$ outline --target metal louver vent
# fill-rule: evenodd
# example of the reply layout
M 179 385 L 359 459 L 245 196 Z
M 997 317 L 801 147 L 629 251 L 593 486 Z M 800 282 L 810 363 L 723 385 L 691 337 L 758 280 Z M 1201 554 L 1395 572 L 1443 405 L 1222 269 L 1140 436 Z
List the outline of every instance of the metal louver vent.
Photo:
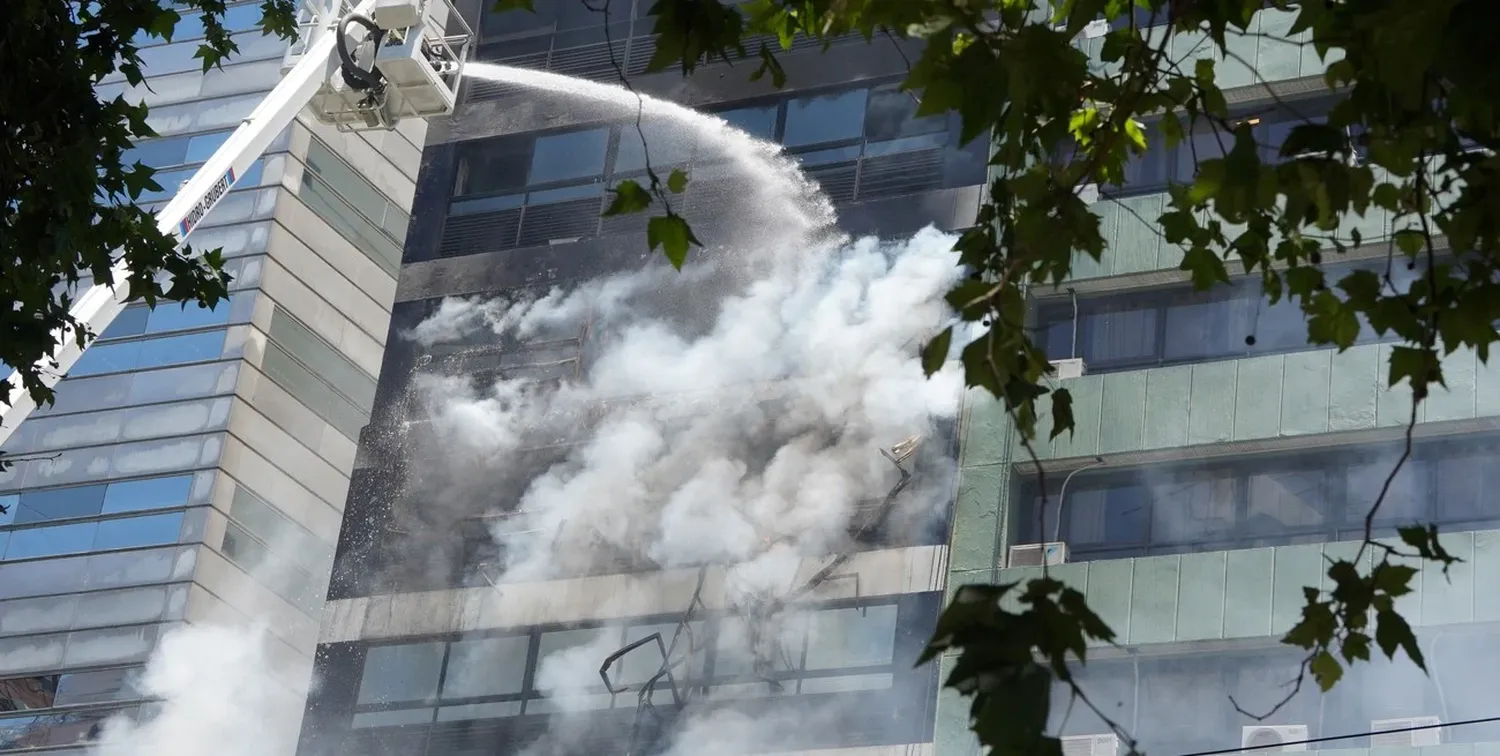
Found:
M 819 183 L 825 193 L 834 204 L 851 202 L 854 198 L 857 172 L 857 164 L 849 163 L 835 166 L 822 166 L 805 170 L 807 175 Z
M 598 230 L 601 209 L 600 200 L 595 197 L 578 200 L 525 207 L 521 223 L 519 245 L 526 247 L 596 235 Z
M 516 247 L 518 230 L 521 222 L 521 209 L 510 209 L 497 212 L 463 216 L 450 216 L 445 223 L 438 251 L 439 257 L 450 257 L 477 254 L 508 249 Z
M 553 51 L 549 70 L 560 74 L 596 80 L 611 80 L 617 78 L 616 64 L 623 69 L 626 65 L 627 43 L 623 40 L 617 40 L 610 46 L 602 43 Z M 613 61 L 610 55 L 613 48 Z
M 626 67 L 627 75 L 632 76 L 644 74 L 651 58 L 655 54 L 656 37 L 652 36 L 634 37 L 629 42 L 629 48 L 628 63 Z
M 865 159 L 862 164 L 858 184 L 858 199 L 863 200 L 898 196 L 941 188 L 944 152 L 940 149 L 929 149 Z
M 472 77 L 465 77 L 465 84 L 467 88 L 467 101 L 475 102 L 498 99 L 522 91 L 519 87 Z M 536 70 L 547 70 L 549 56 L 548 52 L 541 52 L 515 56 L 490 58 L 481 56 L 482 60 L 498 64 Z

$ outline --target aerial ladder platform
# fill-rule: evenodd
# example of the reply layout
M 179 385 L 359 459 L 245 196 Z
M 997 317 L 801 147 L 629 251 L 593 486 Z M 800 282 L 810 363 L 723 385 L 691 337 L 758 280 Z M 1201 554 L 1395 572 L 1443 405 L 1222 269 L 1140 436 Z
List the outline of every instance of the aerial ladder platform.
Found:
M 318 121 L 344 131 L 393 130 L 402 120 L 444 117 L 454 112 L 462 71 L 475 40 L 471 29 L 449 0 L 309 0 L 297 11 L 301 33 L 286 52 L 281 80 L 211 157 L 156 215 L 158 229 L 183 245 L 193 231 L 278 136 L 306 109 Z M 129 302 L 129 272 L 122 259 L 112 270 L 110 281 L 95 281 L 75 302 L 69 313 L 94 336 L 103 333 Z M 54 350 L 37 364 L 44 384 L 51 389 L 67 375 L 89 344 L 80 345 L 73 327 L 54 333 Z M 0 444 L 4 443 L 37 406 L 16 370 L 8 377 L 8 405 L 0 408 Z

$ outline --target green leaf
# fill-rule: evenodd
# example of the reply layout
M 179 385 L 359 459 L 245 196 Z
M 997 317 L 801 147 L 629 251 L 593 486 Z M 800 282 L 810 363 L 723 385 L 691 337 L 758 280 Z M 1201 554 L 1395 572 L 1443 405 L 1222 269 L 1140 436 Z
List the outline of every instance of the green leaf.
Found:
M 672 213 L 665 216 L 653 217 L 648 221 L 647 236 L 649 247 L 653 250 L 661 247 L 665 255 L 675 268 L 680 269 L 684 263 L 690 246 L 701 246 L 701 242 L 696 238 L 685 219 Z
M 1059 388 L 1051 391 L 1051 405 L 1052 427 L 1048 440 L 1055 439 L 1065 431 L 1071 435 L 1074 429 L 1075 422 L 1073 414 L 1071 393 L 1067 389 Z
M 1326 692 L 1332 689 L 1343 676 L 1343 667 L 1332 653 L 1325 650 L 1313 656 L 1309 664 L 1309 669 L 1322 692 Z
M 667 181 L 667 186 L 670 192 L 677 194 L 681 194 L 687 187 L 689 179 L 687 174 L 682 169 L 673 169 Z
M 1426 670 L 1425 661 L 1414 634 L 1410 626 L 1404 618 L 1394 610 L 1387 609 L 1377 612 L 1375 640 L 1387 658 L 1393 659 L 1397 649 L 1404 650 L 1409 658 L 1421 669 Z
M 609 191 L 615 196 L 602 215 L 607 218 L 641 211 L 650 206 L 652 199 L 649 193 L 637 182 L 633 180 L 623 180 Z
M 1383 593 L 1392 597 L 1397 597 L 1411 593 L 1410 580 L 1419 572 L 1414 568 L 1407 565 L 1400 565 L 1383 562 L 1375 566 L 1371 578 L 1375 590 Z
M 953 326 L 946 328 L 923 347 L 921 355 L 924 374 L 930 377 L 941 369 L 946 361 L 951 349 Z

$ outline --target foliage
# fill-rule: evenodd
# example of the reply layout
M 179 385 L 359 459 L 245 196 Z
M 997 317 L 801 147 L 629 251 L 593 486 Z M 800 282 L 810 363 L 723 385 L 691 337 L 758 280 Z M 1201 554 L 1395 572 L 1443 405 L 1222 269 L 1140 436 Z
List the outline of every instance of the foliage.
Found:
M 106 281 L 112 266 L 121 259 L 129 265 L 131 299 L 212 305 L 226 295 L 228 279 L 216 250 L 199 255 L 176 247 L 172 238 L 158 230 L 153 216 L 133 203 L 144 191 L 160 189 L 150 168 L 127 158 L 132 144 L 155 135 L 147 123 L 147 107 L 123 95 L 101 99 L 94 89 L 116 73 L 133 86 L 144 82 L 139 45 L 171 40 L 184 12 L 200 11 L 204 36 L 196 54 L 206 72 L 239 48 L 222 22 L 224 0 L 117 0 L 83 4 L 44 0 L 7 0 L 7 22 L 0 57 L 5 73 L 0 82 L 0 127 L 7 139 L 0 171 L 0 245 L 7 259 L 0 263 L 0 297 L 11 303 L 0 307 L 0 361 L 18 368 L 25 386 L 39 403 L 52 399 L 36 364 L 51 353 L 56 331 L 70 327 L 81 345 L 92 336 L 68 314 L 73 299 L 60 291 L 83 277 Z M 290 39 L 296 34 L 292 0 L 263 0 L 262 32 Z
M 1071 396 L 1047 378 L 1052 368 L 1025 328 L 1027 290 L 1062 283 L 1084 256 L 1099 262 L 1108 252 L 1099 217 L 1083 199 L 1087 188 L 1119 184 L 1128 163 L 1150 150 L 1146 123 L 1156 121 L 1169 147 L 1190 145 L 1198 168 L 1192 182 L 1171 187 L 1164 212 L 1144 221 L 1182 251 L 1181 268 L 1199 289 L 1229 282 L 1231 265 L 1259 279 L 1270 302 L 1292 299 L 1306 315 L 1309 343 L 1346 350 L 1365 324 L 1402 343 L 1391 350 L 1388 381 L 1409 386 L 1414 398 L 1404 454 L 1366 514 L 1364 539 L 1351 559 L 1329 559 L 1329 591 L 1308 586 L 1302 620 L 1282 640 L 1307 652 L 1303 668 L 1325 691 L 1340 679 L 1345 665 L 1370 658 L 1371 641 L 1388 657 L 1401 653 L 1424 665 L 1412 630 L 1394 607 L 1422 560 L 1446 568 L 1454 562 L 1430 525 L 1403 528 L 1398 543 L 1374 539 L 1371 524 L 1396 474 L 1409 456 L 1418 407 L 1435 385 L 1444 385 L 1441 356 L 1468 347 L 1484 360 L 1498 336 L 1500 249 L 1500 160 L 1500 84 L 1480 36 L 1500 21 L 1500 6 L 1478 0 L 1032 0 L 754 0 L 735 6 L 716 0 L 656 0 L 651 9 L 658 46 L 647 71 L 679 70 L 686 76 L 709 61 L 747 61 L 779 87 L 790 76 L 776 56 L 800 36 L 829 43 L 848 33 L 925 41 L 902 86 L 920 97 L 918 115 L 958 112 L 964 139 L 991 136 L 991 179 L 976 224 L 956 244 L 957 259 L 970 273 L 947 297 L 963 322 L 983 326 L 961 352 L 967 383 L 995 394 L 1031 449 L 1042 413 L 1049 413 L 1052 438 L 1072 430 Z M 927 655 L 958 652 L 948 684 L 973 697 L 974 730 L 995 753 L 1059 753 L 1059 743 L 1047 735 L 1043 686 L 1059 680 L 1084 700 L 1065 659 L 1085 660 L 1084 636 L 1105 642 L 1113 636 L 1077 595 L 1046 575 L 1027 584 L 963 588 L 945 614 Z M 1257 15 L 1273 12 L 1295 17 L 1282 43 L 1310 45 L 1327 64 L 1323 83 L 1338 101 L 1325 120 L 1301 119 L 1275 154 L 1256 142 L 1251 120 L 1232 112 L 1217 71 L 1223 65 L 1256 66 L 1238 53 L 1233 39 L 1250 35 Z M 1330 281 L 1325 265 L 1354 252 L 1385 257 L 1384 272 L 1360 270 Z M 1388 237 L 1364 239 L 1351 219 L 1374 212 L 1388 213 L 1395 231 Z M 922 361 L 929 373 L 942 366 L 955 337 L 950 327 L 927 344 Z M 1077 40 L 1101 18 L 1110 22 L 1092 62 Z M 617 193 L 618 211 L 646 209 L 660 191 Z M 1396 285 L 1395 265 L 1422 271 L 1407 289 Z M 750 38 L 775 39 L 776 45 L 746 49 Z

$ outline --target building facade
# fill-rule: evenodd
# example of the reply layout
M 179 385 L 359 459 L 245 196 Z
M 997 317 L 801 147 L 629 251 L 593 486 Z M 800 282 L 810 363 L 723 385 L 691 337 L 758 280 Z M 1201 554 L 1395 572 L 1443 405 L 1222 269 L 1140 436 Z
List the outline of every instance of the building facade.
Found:
M 1090 604 L 1117 633 L 1119 645 L 1094 647 L 1081 674 L 1083 690 L 1149 754 L 1188 754 L 1350 735 L 1293 750 L 1393 748 L 1479 754 L 1500 737 L 1493 723 L 1387 732 L 1491 717 L 1493 696 L 1484 682 L 1496 674 L 1497 598 L 1482 586 L 1500 567 L 1499 510 L 1486 493 L 1497 455 L 1495 424 L 1500 373 L 1463 349 L 1443 359 L 1446 382 L 1416 412 L 1414 455 L 1397 476 L 1374 524 L 1380 538 L 1411 522 L 1437 522 L 1446 548 L 1464 561 L 1450 573 L 1426 564 L 1396 606 L 1416 629 L 1430 675 L 1407 663 L 1357 663 L 1330 693 L 1321 696 L 1310 679 L 1291 696 L 1302 654 L 1278 641 L 1301 617 L 1304 586 L 1329 587 L 1326 558 L 1354 557 L 1366 514 L 1399 457 L 1413 402 L 1406 383 L 1387 387 L 1388 345 L 1367 327 L 1355 346 L 1342 353 L 1308 346 L 1304 318 L 1295 303 L 1267 304 L 1255 279 L 1197 294 L 1177 267 L 1182 257 L 1150 224 L 1164 208 L 1166 183 L 1191 178 L 1193 155 L 1212 154 L 1217 142 L 1207 134 L 1171 151 L 1159 147 L 1130 165 L 1125 185 L 1104 190 L 1095 207 L 1110 249 L 1102 264 L 1080 256 L 1067 286 L 1034 292 L 1035 336 L 1053 360 L 1082 359 L 1087 374 L 1060 382 L 1074 396 L 1075 432 L 1036 444 L 1046 486 L 1045 512 L 1036 470 L 994 400 L 976 392 L 966 401 L 959 491 L 951 539 L 948 586 L 1024 580 L 1041 573 L 1038 543 L 1065 543 L 1066 561 L 1048 567 L 1050 574 L 1083 591 Z M 1257 136 L 1272 156 L 1295 120 L 1315 117 L 1328 104 L 1321 62 L 1306 37 L 1288 34 L 1294 13 L 1266 9 L 1248 34 L 1228 38 L 1235 56 L 1215 61 L 1233 109 L 1258 121 Z M 1107 724 L 1059 694 L 1054 713 L 1068 753 L 1103 754 L 1119 747 Z M 1328 269 L 1333 281 L 1341 268 L 1385 265 L 1391 221 L 1380 211 L 1346 220 L 1366 244 Z M 937 750 L 943 754 L 978 753 L 967 723 L 969 702 L 945 692 L 938 707 Z M 1179 35 L 1172 56 L 1193 57 L 1195 40 Z M 1400 286 L 1422 272 L 1397 265 L 1393 275 Z M 1079 41 L 1097 56 L 1100 39 Z
M 743 644 L 765 618 L 731 596 L 728 564 L 663 567 L 645 554 L 622 549 L 556 550 L 567 566 L 533 579 L 494 568 L 539 536 L 506 530 L 527 482 L 579 443 L 576 439 L 541 443 L 452 474 L 454 449 L 426 441 L 419 386 L 429 376 L 534 377 L 539 383 L 587 374 L 610 343 L 608 314 L 526 341 L 406 338 L 445 311 L 444 300 L 500 301 L 666 264 L 646 247 L 646 214 L 601 220 L 606 188 L 619 178 L 642 177 L 645 161 L 630 116 L 604 116 L 574 100 L 469 76 L 453 121 L 433 125 L 426 144 L 376 404 L 356 462 L 318 652 L 319 689 L 308 700 L 301 754 L 658 753 L 717 737 L 744 743 L 774 734 L 774 751 L 930 752 L 938 685 L 937 665 L 913 666 L 941 610 L 956 449 L 955 424 L 937 420 L 907 464 L 916 491 L 938 503 L 914 524 L 866 527 L 857 511 L 838 551 L 802 554 L 797 576 L 807 589 L 778 607 L 798 616 L 801 630 L 779 636 L 777 659 L 745 658 Z M 720 116 L 757 137 L 783 144 L 834 203 L 845 232 L 902 239 L 928 225 L 950 232 L 972 224 L 985 174 L 986 144 L 960 144 L 956 120 L 915 118 L 913 98 L 895 90 L 913 50 L 888 41 L 843 40 L 826 53 L 804 45 L 782 56 L 788 85 L 749 81 L 744 65 L 711 64 L 684 79 L 680 71 L 644 73 L 652 48 L 648 0 L 613 0 L 607 16 L 572 0 L 545 1 L 534 15 L 462 8 L 480 34 L 478 59 L 612 83 L 623 73 L 636 91 Z M 657 123 L 644 123 L 654 171 L 683 167 L 693 176 L 679 206 L 702 240 L 744 233 L 726 213 L 744 187 L 715 179 L 702 145 L 649 137 Z M 559 680 L 553 663 L 566 658 L 578 665 L 573 676 Z M 682 661 L 668 676 L 655 676 L 666 658 Z M 753 736 L 733 732 L 757 721 Z
M 13 464 L 0 478 L 0 751 L 78 748 L 111 716 L 146 717 L 156 708 L 139 688 L 142 666 L 170 629 L 195 624 L 265 627 L 266 670 L 298 705 L 281 713 L 295 734 L 359 433 L 371 410 L 426 126 L 412 122 L 391 133 L 342 134 L 304 117 L 288 128 L 193 233 L 194 246 L 222 249 L 233 277 L 230 298 L 214 309 L 131 306 L 107 329 L 57 388 L 56 404 L 35 411 L 10 438 L 3 451 Z M 171 44 L 142 44 L 146 83 L 132 89 L 117 77 L 100 85 L 101 95 L 144 99 L 151 107 L 149 123 L 160 136 L 137 144 L 132 157 L 155 168 L 161 189 L 141 199 L 158 207 L 212 154 L 280 79 L 286 43 L 259 33 L 260 3 L 229 3 L 224 19 L 240 51 L 205 75 L 195 54 L 204 32 L 195 15 L 185 15 Z

